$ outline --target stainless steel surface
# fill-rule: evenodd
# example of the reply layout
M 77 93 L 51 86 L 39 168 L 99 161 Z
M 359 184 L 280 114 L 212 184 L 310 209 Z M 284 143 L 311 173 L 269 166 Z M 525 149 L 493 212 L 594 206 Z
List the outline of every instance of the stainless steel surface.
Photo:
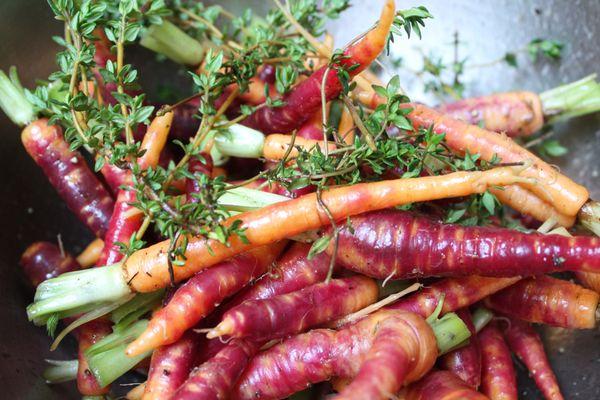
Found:
M 600 0 L 479 0 L 423 0 L 411 2 L 398 2 L 399 6 L 426 5 L 436 18 L 428 22 L 422 41 L 412 40 L 393 48 L 394 54 L 401 54 L 409 63 L 416 63 L 415 50 L 417 46 L 449 56 L 451 36 L 456 29 L 460 30 L 464 45 L 461 51 L 475 63 L 487 61 L 500 57 L 507 51 L 521 47 L 535 37 L 556 38 L 568 44 L 561 63 L 541 62 L 533 65 L 523 57 L 520 69 L 514 70 L 502 65 L 489 69 L 467 72 L 468 95 L 521 88 L 540 91 L 594 72 L 599 72 Z M 54 240 L 59 232 L 67 248 L 76 252 L 90 237 L 59 200 L 42 174 L 24 152 L 19 139 L 19 131 L 4 116 L 0 116 L 1 141 L 0 146 L 0 170 L 3 178 L 2 193 L 0 197 L 1 244 L 0 267 L 0 399 L 55 399 L 78 398 L 71 385 L 45 386 L 40 377 L 44 358 L 66 359 L 74 355 L 69 348 L 53 354 L 47 352 L 49 341 L 42 329 L 37 329 L 26 322 L 24 309 L 31 299 L 31 292 L 20 275 L 17 263 L 20 254 L 27 244 L 35 240 Z M 32 85 L 35 79 L 45 77 L 53 68 L 53 58 L 56 47 L 50 38 L 50 34 L 60 34 L 61 26 L 51 18 L 46 2 L 29 0 L 1 0 L 0 5 L 0 69 L 17 64 L 25 85 Z M 570 399 L 600 399 L 600 374 L 597 369 L 600 359 L 600 338 L 597 330 L 575 332 L 556 329 L 542 329 L 548 352 L 566 397 Z M 588 186 L 596 198 L 600 198 L 598 178 L 600 167 L 600 114 L 576 120 L 556 128 L 571 150 L 570 154 L 556 161 L 562 170 Z M 340 20 L 331 25 L 338 47 L 372 24 L 378 14 L 381 0 L 354 1 L 354 6 Z M 523 368 L 518 367 L 523 399 L 538 399 L 539 395 Z M 270 3 L 255 1 L 222 1 L 236 8 L 251 6 L 263 8 Z M 402 75 L 405 88 L 416 97 L 420 96 L 408 75 Z

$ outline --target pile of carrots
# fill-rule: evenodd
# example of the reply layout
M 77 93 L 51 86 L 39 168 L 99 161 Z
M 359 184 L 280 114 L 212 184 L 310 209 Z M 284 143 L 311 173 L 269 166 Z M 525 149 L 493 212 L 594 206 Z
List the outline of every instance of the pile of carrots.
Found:
M 96 274 L 114 279 L 114 297 L 99 295 L 93 303 L 103 307 L 112 300 L 138 301 L 140 322 L 138 334 L 118 343 L 119 355 L 148 377 L 127 395 L 129 399 L 284 399 L 318 383 L 338 399 L 518 399 L 518 390 L 511 352 L 526 366 L 546 400 L 564 398 L 533 323 L 572 329 L 595 328 L 600 288 L 600 238 L 569 228 L 586 218 L 595 205 L 584 188 L 517 143 L 513 138 L 532 134 L 545 124 L 544 107 L 538 95 L 526 91 L 465 100 L 435 109 L 423 104 L 403 103 L 414 129 L 427 128 L 444 135 L 445 145 L 458 156 L 475 153 L 483 160 L 500 159 L 503 165 L 487 170 L 385 180 L 332 187 L 317 194 L 309 187 L 293 193 L 277 187 L 269 189 L 286 197 L 275 203 L 229 217 L 224 224 L 242 223 L 244 237 L 232 236 L 227 244 L 202 237 L 189 236 L 184 265 L 170 269 L 169 241 L 159 241 L 124 258 L 119 243 L 127 243 L 143 224 L 143 214 L 136 207 L 131 175 L 107 164 L 96 176 L 78 151 L 70 149 L 59 127 L 42 118 L 27 123 L 21 137 L 28 152 L 70 208 L 97 238 L 76 258 L 52 243 L 38 241 L 27 248 L 21 260 L 23 270 L 39 293 L 27 312 L 35 323 L 66 281 Z M 241 123 L 266 135 L 258 156 L 270 162 L 297 156 L 297 148 L 335 149 L 335 144 L 324 141 L 320 119 L 322 102 L 339 98 L 343 85 L 334 67 L 325 64 L 283 96 L 283 107 L 260 107 Z M 523 232 L 497 226 L 466 226 L 445 223 L 434 217 L 400 210 L 398 206 L 467 196 L 489 190 L 516 212 L 560 228 L 549 232 Z M 76 380 L 81 395 L 94 396 L 109 394 L 111 380 L 97 370 L 98 355 L 115 334 L 115 305 L 111 318 L 105 315 L 74 328 L 79 345 Z M 395 14 L 394 1 L 388 0 L 375 27 L 346 49 L 335 67 L 348 69 L 350 78 L 370 80 L 364 72 L 384 49 Z M 196 122 L 186 106 L 155 116 L 144 135 L 137 167 L 144 169 L 157 167 L 169 137 L 185 137 Z M 352 93 L 354 100 L 374 109 L 387 101 L 374 90 L 359 84 Z M 393 280 L 419 280 L 402 295 L 381 296 L 380 292 Z M 212 177 L 218 172 L 207 153 L 203 162 L 193 160 L 189 173 Z M 315 237 L 336 236 L 321 253 L 313 254 L 310 244 L 298 240 L 305 234 Z M 236 100 L 257 105 L 265 100 L 261 74 L 252 81 L 260 88 Z M 199 201 L 197 180 L 177 183 L 188 201 Z M 340 133 L 361 134 L 345 110 L 340 122 Z M 546 275 L 555 272 L 576 272 L 578 283 Z M 166 289 L 161 301 L 143 303 L 144 295 Z M 113 57 L 102 41 L 97 42 L 97 56 Z M 75 320 L 74 314 L 62 315 L 67 325 Z M 108 266 L 100 269 L 80 272 L 92 266 Z M 55 312 L 64 312 L 57 300 Z

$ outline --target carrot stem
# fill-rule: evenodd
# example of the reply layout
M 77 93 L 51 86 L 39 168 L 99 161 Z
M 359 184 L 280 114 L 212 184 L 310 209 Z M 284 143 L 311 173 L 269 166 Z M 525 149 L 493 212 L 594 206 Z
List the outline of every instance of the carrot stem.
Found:
M 10 77 L 5 74 L 4 71 L 0 70 L 0 107 L 9 118 L 16 124 L 20 126 L 24 126 L 35 119 L 35 112 L 32 104 L 26 99 L 25 92 L 18 79 L 15 67 L 11 67 L 9 71 Z
M 544 92 L 540 94 L 544 114 L 548 123 L 552 123 L 587 114 L 591 114 L 600 110 L 600 84 L 596 80 L 596 74 L 592 74 L 579 80 Z
M 262 133 L 254 129 L 238 124 L 233 124 L 225 131 L 217 133 L 214 137 L 215 145 L 219 152 L 225 155 L 244 158 L 258 158 L 262 157 L 265 137 Z
M 47 384 L 55 384 L 64 382 L 73 381 L 77 379 L 78 364 L 78 359 L 72 360 L 45 360 L 50 366 L 46 368 L 42 374 L 42 376 Z
M 193 66 L 199 65 L 203 58 L 204 54 L 204 49 L 201 43 L 191 37 L 169 21 L 163 20 L 160 25 L 151 25 L 142 37 L 140 41 L 141 46 L 163 55 L 177 63 Z
M 472 321 L 476 331 L 477 332 L 481 331 L 489 322 L 493 319 L 494 315 L 491 311 L 484 307 L 479 307 L 472 313 Z

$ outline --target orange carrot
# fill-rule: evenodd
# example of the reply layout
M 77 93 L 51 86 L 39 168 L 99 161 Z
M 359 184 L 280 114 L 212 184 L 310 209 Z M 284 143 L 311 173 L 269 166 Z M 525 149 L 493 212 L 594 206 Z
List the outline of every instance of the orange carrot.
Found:
M 291 135 L 276 134 L 272 134 L 265 137 L 265 140 L 263 148 L 263 156 L 269 160 L 281 160 L 286 154 L 291 143 Z M 323 150 L 326 148 L 323 140 L 299 137 L 297 135 L 293 143 L 294 148 L 289 152 L 288 157 L 293 158 L 297 157 L 299 152 L 296 147 L 300 147 L 304 149 L 309 150 L 317 145 Z M 337 146 L 333 143 L 329 143 L 327 149 L 334 150 Z
M 93 241 L 77 256 L 76 260 L 80 264 L 82 268 L 87 268 L 91 266 L 96 264 L 104 247 L 104 243 L 102 239 L 97 238 Z
M 408 387 L 404 399 L 407 400 L 489 400 L 486 396 L 476 391 L 451 373 L 446 371 L 435 371 L 429 373 L 419 381 L 412 384 Z
M 355 129 L 354 125 L 354 121 L 351 114 L 346 107 L 343 107 L 338 127 L 338 133 L 344 140 L 345 144 L 354 144 L 354 138 L 355 134 L 354 129 Z
M 172 343 L 179 339 L 186 330 L 196 325 L 200 320 L 211 312 L 226 298 L 240 290 L 251 281 L 264 273 L 273 262 L 286 244 L 281 242 L 273 245 L 260 247 L 221 263 L 196 275 L 178 289 L 165 307 L 155 313 L 145 331 L 133 342 L 128 347 L 126 353 L 131 356 L 137 355 L 164 345 Z
M 535 179 L 535 183 L 520 184 L 554 207 L 558 212 L 567 216 L 575 216 L 588 199 L 589 194 L 586 188 L 574 182 L 532 153 L 520 146 L 511 139 L 503 135 L 454 119 L 424 105 L 413 103 L 402 106 L 412 109 L 408 116 L 416 129 L 433 127 L 434 132 L 445 135 L 445 141 L 452 150 L 460 154 L 468 151 L 472 154 L 479 154 L 483 160 L 490 161 L 497 156 L 503 163 L 526 162 L 532 162 L 531 167 L 526 169 L 522 175 Z M 386 100 L 375 94 L 364 92 L 358 95 L 359 100 L 372 106 L 376 106 Z
M 322 193 L 322 200 L 335 220 L 377 209 L 382 209 L 403 204 L 453 197 L 458 197 L 485 191 L 490 186 L 511 184 L 519 180 L 514 167 L 503 167 L 481 172 L 457 172 L 442 176 L 436 176 L 375 182 L 334 188 Z M 326 211 L 322 209 L 317 200 L 317 195 L 313 193 L 298 198 L 234 216 L 227 220 L 227 225 L 239 219 L 244 230 L 246 241 L 234 236 L 226 246 L 215 240 L 208 240 L 201 238 L 189 238 L 185 265 L 174 270 L 175 280 L 179 281 L 189 277 L 199 271 L 251 248 L 275 242 L 310 230 L 319 228 L 330 223 Z M 126 281 L 132 290 L 140 292 L 154 291 L 171 283 L 167 259 L 170 241 L 164 241 L 133 253 L 124 264 Z

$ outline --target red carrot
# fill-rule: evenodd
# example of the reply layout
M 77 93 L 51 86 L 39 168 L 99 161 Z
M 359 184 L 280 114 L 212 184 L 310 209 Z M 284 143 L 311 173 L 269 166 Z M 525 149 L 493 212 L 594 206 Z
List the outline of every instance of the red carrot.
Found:
M 409 386 L 404 398 L 406 400 L 484 400 L 488 399 L 486 396 L 476 391 L 471 387 L 448 371 L 432 371 L 419 381 Z
M 489 297 L 485 302 L 488 307 L 513 317 L 529 322 L 540 323 L 572 329 L 588 329 L 596 326 L 596 313 L 600 295 L 593 291 L 567 281 L 545 276 L 538 276 L 524 280 Z
M 489 227 L 466 227 L 454 224 L 444 224 L 411 213 L 394 210 L 385 210 L 362 215 L 351 218 L 353 233 L 346 227 L 340 232 L 337 259 L 341 266 L 377 278 L 392 277 L 396 279 L 429 276 L 454 276 L 476 274 L 487 276 L 507 277 L 519 275 L 532 275 L 555 271 L 598 270 L 600 266 L 600 239 L 592 237 L 566 237 L 558 235 L 545 235 L 538 233 L 524 233 L 503 228 Z
M 225 313 L 221 323 L 208 333 L 207 338 L 213 338 L 223 336 L 230 336 L 236 338 L 246 338 L 256 342 L 274 339 L 301 332 L 310 327 L 320 325 L 359 310 L 376 301 L 378 294 L 378 287 L 372 279 L 361 276 L 349 277 L 351 278 L 334 279 L 327 283 L 318 283 L 298 291 L 261 300 L 248 300 Z
M 186 380 L 196 361 L 197 356 L 199 335 L 193 332 L 189 331 L 177 341 L 169 345 L 163 346 L 155 350 L 152 355 L 148 377 L 142 400 L 158 400 L 170 398 L 173 394 Z
M 103 237 L 106 232 L 114 204 L 113 200 L 97 178 L 89 168 L 81 155 L 77 152 L 70 149 L 62 134 L 60 127 L 53 125 L 48 125 L 47 119 L 40 119 L 31 123 L 23 130 L 21 138 L 28 153 L 40 167 L 71 211 L 98 237 Z
M 323 139 L 323 131 L 322 114 L 322 110 L 319 109 L 318 111 L 314 112 L 312 116 L 298 129 L 297 133 L 297 137 L 301 138 L 310 139 L 317 139 L 315 140 Z
M 540 98 L 536 93 L 524 91 L 516 92 L 501 93 L 485 96 L 464 99 L 438 107 L 440 112 L 474 125 L 482 124 L 488 131 L 503 132 L 510 136 L 526 136 L 534 133 L 541 129 L 544 124 L 544 117 L 542 105 Z
M 198 111 L 200 104 L 200 98 L 195 98 L 184 103 L 174 108 L 173 111 L 174 115 L 172 127 L 172 137 L 180 140 L 184 140 L 193 137 L 200 125 L 200 120 L 194 116 L 198 113 Z
M 220 351 L 212 358 L 198 368 L 194 369 L 186 381 L 174 394 L 171 398 L 173 400 L 203 400 L 224 399 L 229 398 L 232 388 L 246 366 L 250 358 L 255 354 L 258 349 L 257 345 L 250 341 L 244 340 L 232 340 Z
M 327 380 L 335 376 L 346 378 L 357 376 L 355 380 L 345 389 L 356 388 L 361 393 L 382 393 L 386 396 L 395 393 L 401 384 L 419 379 L 431 368 L 437 356 L 436 340 L 432 330 L 421 317 L 414 314 L 397 311 L 380 311 L 352 325 L 348 326 L 337 332 L 329 329 L 317 329 L 291 338 L 264 351 L 253 358 L 240 378 L 232 395 L 232 399 L 275 399 L 284 398 L 304 388 L 310 384 Z M 389 368 L 399 372 L 392 379 L 384 373 Z M 390 360 L 383 358 L 382 351 L 397 355 Z M 370 381 L 372 371 L 379 379 Z M 371 397 L 367 394 L 363 399 L 380 397 Z
M 441 357 L 440 362 L 442 368 L 452 373 L 461 379 L 467 384 L 472 387 L 477 388 L 481 381 L 481 355 L 479 343 L 476 334 L 475 328 L 472 322 L 470 313 L 467 307 L 457 311 L 457 315 L 461 318 L 471 333 L 471 336 L 468 344 Z
M 284 105 L 276 108 L 265 107 L 258 110 L 244 121 L 244 124 L 266 133 L 285 133 L 299 127 L 321 107 L 321 90 L 325 91 L 325 96 L 328 101 L 338 96 L 343 88 L 335 67 L 323 66 L 312 74 L 309 78 L 301 82 L 289 93 L 283 97 Z M 348 47 L 344 52 L 344 56 L 336 66 L 348 70 L 350 76 L 355 76 L 368 67 L 371 62 L 378 56 L 385 46 L 387 36 L 394 19 L 395 9 L 394 2 L 389 0 L 384 7 L 377 27 L 366 34 L 359 42 Z
M 437 357 L 437 349 L 435 337 L 424 319 L 413 313 L 398 314 L 392 313 L 391 315 L 380 319 L 375 325 L 371 325 L 372 329 L 376 329 L 372 344 L 366 355 L 354 380 L 340 392 L 336 399 L 357 399 L 386 399 L 400 389 L 404 383 L 415 381 L 419 379 L 431 369 Z
M 503 331 L 506 340 L 510 348 L 521 361 L 525 364 L 539 389 L 547 400 L 562 400 L 563 398 L 555 376 L 551 366 L 546 356 L 543 345 L 538 333 L 528 323 L 510 318 L 508 328 Z
M 427 317 L 432 314 L 442 298 L 443 297 L 442 315 L 449 312 L 456 311 L 469 306 L 483 299 L 491 294 L 495 293 L 517 282 L 521 278 L 517 277 L 507 278 L 492 278 L 473 275 L 464 277 L 443 279 L 425 287 L 418 292 L 402 299 L 387 308 L 413 312 L 422 316 Z
M 29 279 L 32 285 L 36 287 L 43 281 L 59 275 L 63 273 L 80 269 L 79 263 L 69 254 L 62 254 L 58 246 L 53 243 L 47 242 L 35 242 L 27 248 L 21 257 L 20 261 L 20 265 Z
M 266 272 L 286 243 L 278 243 L 270 246 L 260 247 L 249 252 L 235 257 L 194 276 L 178 289 L 165 307 L 154 314 L 147 328 L 127 349 L 127 355 L 134 356 L 163 345 L 172 343 L 179 339 L 186 330 L 196 325 L 200 320 L 211 312 L 226 298 L 237 292 L 251 281 Z
M 493 324 L 488 324 L 478 335 L 481 346 L 482 356 L 482 374 L 481 391 L 492 400 L 507 400 L 518 399 L 517 388 L 516 375 L 509 350 L 505 342 L 499 329 Z

